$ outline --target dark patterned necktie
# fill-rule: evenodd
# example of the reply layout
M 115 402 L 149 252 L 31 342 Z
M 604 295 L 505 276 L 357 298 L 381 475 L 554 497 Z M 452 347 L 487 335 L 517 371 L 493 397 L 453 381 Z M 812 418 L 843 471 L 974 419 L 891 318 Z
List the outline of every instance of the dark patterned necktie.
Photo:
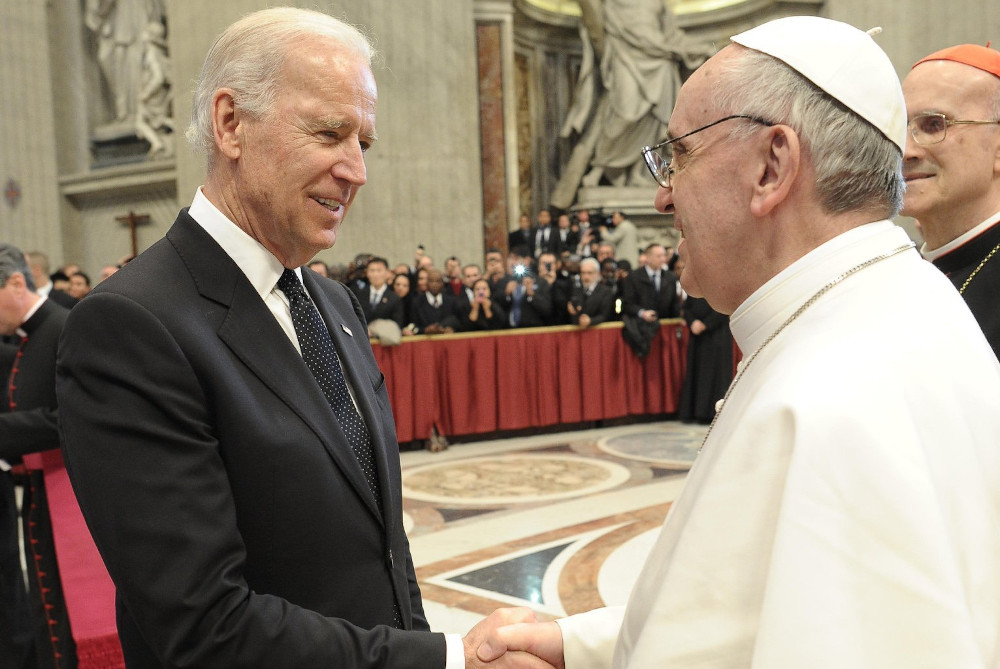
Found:
M 319 313 L 294 271 L 285 268 L 277 284 L 289 301 L 292 320 L 303 358 L 327 399 L 349 442 L 362 468 L 366 480 L 380 513 L 382 508 L 373 449 L 369 432 L 351 399 L 336 350 L 329 332 Z M 397 604 L 393 601 L 393 624 L 398 630 L 403 628 L 401 613 Z
M 381 512 L 381 502 L 373 448 L 367 427 L 353 404 L 333 341 L 327 328 L 314 304 L 307 294 L 294 271 L 285 269 L 277 284 L 289 301 L 292 320 L 303 358 L 318 383 L 342 428 L 355 455 L 362 468 L 366 481 Z

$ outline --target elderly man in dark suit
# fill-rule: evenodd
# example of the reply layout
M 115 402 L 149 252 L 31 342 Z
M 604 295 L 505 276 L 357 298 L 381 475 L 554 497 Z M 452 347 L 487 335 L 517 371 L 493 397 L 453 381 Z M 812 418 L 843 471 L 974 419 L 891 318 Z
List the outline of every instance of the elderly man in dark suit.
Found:
M 403 525 L 398 450 L 387 390 L 365 333 L 361 305 L 348 288 L 299 267 L 336 241 L 342 222 L 366 176 L 364 153 L 375 141 L 376 92 L 368 40 L 347 24 L 314 11 L 278 7 L 250 14 L 227 28 L 210 50 L 197 88 L 189 139 L 208 154 L 208 178 L 165 237 L 96 289 L 73 311 L 61 343 L 57 379 L 67 468 L 94 538 L 118 590 L 118 626 L 128 667 L 271 667 L 440 668 L 475 664 L 475 639 L 510 615 L 493 615 L 466 637 L 429 633 Z
M 574 286 L 572 298 L 568 306 L 568 311 L 574 324 L 584 328 L 603 323 L 610 319 L 612 312 L 613 290 L 601 281 L 600 266 L 594 258 L 586 258 L 580 262 L 580 276 L 581 286 Z
M 30 601 L 25 590 L 21 566 L 14 491 L 15 480 L 9 468 L 20 465 L 23 455 L 59 448 L 55 380 L 56 351 L 59 337 L 69 311 L 54 301 L 36 294 L 31 272 L 24 256 L 17 248 L 8 244 L 0 244 L 0 334 L 14 338 L 18 344 L 4 344 L 3 353 L 6 374 L 0 413 L 0 666 L 14 669 L 57 666 L 56 653 L 66 662 L 75 658 L 56 564 L 42 471 L 25 471 L 19 478 L 24 487 L 22 505 L 31 591 Z

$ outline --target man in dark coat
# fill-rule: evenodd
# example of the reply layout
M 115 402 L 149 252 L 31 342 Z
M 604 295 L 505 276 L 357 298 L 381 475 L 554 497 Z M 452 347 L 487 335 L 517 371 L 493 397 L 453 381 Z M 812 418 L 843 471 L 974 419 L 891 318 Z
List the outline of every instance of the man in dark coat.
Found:
M 623 299 L 623 313 L 650 322 L 663 318 L 673 318 L 679 315 L 679 303 L 676 287 L 676 276 L 666 268 L 666 252 L 661 244 L 651 244 L 646 250 L 647 262 L 646 266 L 631 272 L 625 281 Z
M 99 286 L 71 312 L 60 344 L 57 383 L 66 465 L 85 517 L 117 590 L 118 629 L 128 669 L 201 667 L 445 669 L 447 657 L 463 656 L 472 667 L 482 629 L 511 620 L 509 612 L 493 616 L 463 639 L 429 632 L 403 524 L 398 448 L 387 390 L 364 329 L 362 307 L 348 288 L 300 267 L 335 242 L 346 214 L 366 178 L 365 151 L 375 140 L 376 87 L 371 69 L 371 45 L 356 29 L 326 15 L 296 8 L 272 8 L 250 14 L 227 28 L 210 50 L 197 91 L 190 140 L 209 155 L 206 181 L 163 238 Z M 262 60 L 278 55 L 276 69 L 260 67 Z
M 0 333 L 18 339 L 18 345 L 5 345 L 3 402 L 0 406 L 0 666 L 14 669 L 62 666 L 76 658 L 56 562 L 42 472 L 36 469 L 28 470 L 21 466 L 23 455 L 59 448 L 55 376 L 56 353 L 59 337 L 69 311 L 51 299 L 44 298 L 35 293 L 32 276 L 24 257 L 18 249 L 8 244 L 0 244 Z M 22 576 L 17 525 L 18 517 L 14 501 L 14 479 L 9 466 L 22 470 L 19 481 L 23 486 L 22 514 L 31 590 L 29 603 Z M 56 663 L 57 653 L 64 664 Z
M 370 324 L 374 320 L 384 319 L 394 321 L 401 329 L 405 324 L 405 318 L 403 302 L 387 283 L 388 275 L 387 259 L 376 256 L 369 261 L 366 270 L 367 281 L 365 287 L 356 292 L 365 317 L 366 323 Z
M 573 323 L 585 328 L 605 322 L 611 317 L 613 295 L 612 290 L 600 280 L 600 266 L 594 258 L 586 258 L 580 262 L 580 275 L 581 285 L 574 288 L 573 297 L 568 307 Z

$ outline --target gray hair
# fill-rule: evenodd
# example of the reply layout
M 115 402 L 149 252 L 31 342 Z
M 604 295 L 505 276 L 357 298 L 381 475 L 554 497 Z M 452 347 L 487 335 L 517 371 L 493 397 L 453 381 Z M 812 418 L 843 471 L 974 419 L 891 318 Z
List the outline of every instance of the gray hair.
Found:
M 16 273 L 21 273 L 24 277 L 28 289 L 32 292 L 36 290 L 30 269 L 29 269 L 24 255 L 18 248 L 10 244 L 4 243 L 0 243 L 0 286 L 5 285 L 11 276 Z
M 234 92 L 234 103 L 254 118 L 262 118 L 271 110 L 280 88 L 280 73 L 287 56 L 300 40 L 312 36 L 328 38 L 360 56 L 370 65 L 376 52 L 368 38 L 355 27 L 326 14 L 310 10 L 288 7 L 277 7 L 252 13 L 230 25 L 217 39 L 207 54 L 193 98 L 191 123 L 186 133 L 189 143 L 198 151 L 209 154 L 214 146 L 212 118 L 212 98 L 219 88 L 231 88 Z
M 591 257 L 587 257 L 580 261 L 580 269 L 582 270 L 584 266 L 592 266 L 592 269 L 599 273 L 601 268 L 600 264 L 595 258 Z
M 902 176 L 902 157 L 900 149 L 875 127 L 782 62 L 766 54 L 747 49 L 742 57 L 731 60 L 722 73 L 718 102 L 723 113 L 747 114 L 792 127 L 799 135 L 805 151 L 811 156 L 821 204 L 827 213 L 841 213 L 869 208 L 890 219 L 901 209 L 905 186 Z M 747 134 L 760 127 L 747 124 L 734 124 L 731 136 Z

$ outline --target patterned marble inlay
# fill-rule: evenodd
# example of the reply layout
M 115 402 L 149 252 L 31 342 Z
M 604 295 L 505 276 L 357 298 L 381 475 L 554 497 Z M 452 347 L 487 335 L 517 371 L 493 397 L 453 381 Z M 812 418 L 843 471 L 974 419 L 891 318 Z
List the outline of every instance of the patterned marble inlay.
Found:
M 536 455 L 520 453 L 505 456 L 485 457 L 424 466 L 405 470 L 403 478 L 403 495 L 412 499 L 449 504 L 495 505 L 561 499 L 607 490 L 626 482 L 631 474 L 621 465 L 600 460 L 550 454 Z
M 453 576 L 449 580 L 453 582 L 478 588 L 493 593 L 499 593 L 535 604 L 546 604 L 542 586 L 546 571 L 555 558 L 571 544 L 565 543 L 526 555 Z
M 635 432 L 611 436 L 598 441 L 598 446 L 602 451 L 619 457 L 653 463 L 677 469 L 689 469 L 697 457 L 699 445 L 708 427 L 691 425 L 676 428 L 669 431 L 651 431 Z

